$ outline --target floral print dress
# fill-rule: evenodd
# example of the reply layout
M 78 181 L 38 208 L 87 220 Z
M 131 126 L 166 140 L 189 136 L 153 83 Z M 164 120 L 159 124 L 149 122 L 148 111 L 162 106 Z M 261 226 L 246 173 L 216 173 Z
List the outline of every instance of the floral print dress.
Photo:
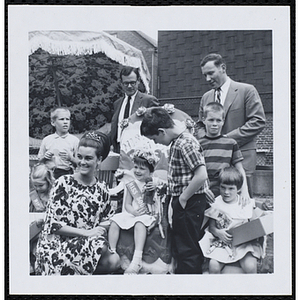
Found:
M 71 175 L 66 175 L 59 178 L 55 183 L 54 187 L 51 192 L 50 200 L 48 204 L 44 228 L 41 234 L 37 245 L 36 256 L 36 275 L 72 275 L 76 274 L 83 275 L 93 274 L 101 257 L 103 245 L 108 245 L 107 239 L 102 236 L 82 237 L 71 237 L 55 234 L 57 230 L 66 225 L 76 228 L 80 228 L 88 230 L 93 228 L 99 226 L 101 221 L 109 218 L 114 213 L 110 205 L 108 190 L 104 182 L 103 183 L 97 182 L 91 186 L 86 186 L 81 184 Z

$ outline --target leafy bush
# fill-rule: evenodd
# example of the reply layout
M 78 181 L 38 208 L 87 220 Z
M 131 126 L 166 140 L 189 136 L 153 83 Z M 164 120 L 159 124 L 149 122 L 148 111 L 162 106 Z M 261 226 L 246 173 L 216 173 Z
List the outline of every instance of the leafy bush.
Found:
M 101 53 L 80 56 L 68 55 L 62 56 L 52 55 L 41 49 L 39 49 L 29 56 L 29 136 L 36 138 L 42 138 L 54 131 L 50 123 L 50 110 L 57 106 L 63 106 L 68 108 L 71 112 L 71 125 L 70 132 L 75 133 L 81 133 L 87 130 L 94 129 L 98 129 L 106 123 L 111 121 L 113 110 L 113 102 L 122 97 L 122 88 L 119 82 L 119 75 L 122 65 L 108 58 L 105 54 Z

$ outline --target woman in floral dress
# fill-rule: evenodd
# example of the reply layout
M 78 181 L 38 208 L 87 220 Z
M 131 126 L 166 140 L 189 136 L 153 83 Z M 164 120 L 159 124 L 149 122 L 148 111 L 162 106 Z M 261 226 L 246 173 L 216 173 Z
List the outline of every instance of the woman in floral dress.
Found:
M 106 237 L 107 233 L 105 228 L 100 226 L 100 222 L 108 218 L 113 215 L 113 211 L 110 205 L 108 190 L 104 182 L 100 183 L 95 176 L 98 164 L 107 157 L 110 145 L 108 137 L 101 133 L 93 131 L 85 134 L 81 139 L 79 143 L 77 155 L 78 163 L 78 170 L 75 174 L 62 176 L 55 182 L 47 208 L 45 225 L 38 242 L 36 254 L 36 275 L 82 275 L 110 273 L 119 268 L 120 264 L 118 255 L 110 250 Z

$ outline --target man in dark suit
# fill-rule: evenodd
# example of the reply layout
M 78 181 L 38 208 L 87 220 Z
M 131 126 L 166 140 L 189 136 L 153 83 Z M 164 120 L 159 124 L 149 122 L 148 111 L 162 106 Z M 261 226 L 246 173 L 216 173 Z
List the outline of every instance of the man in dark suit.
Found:
M 154 96 L 145 94 L 138 91 L 138 88 L 140 81 L 139 69 L 127 66 L 121 70 L 120 75 L 120 79 L 124 90 L 125 96 L 114 103 L 114 114 L 112 118 L 111 127 L 111 141 L 113 146 L 114 152 L 120 153 L 120 134 L 121 132 L 120 123 L 123 119 L 127 119 L 131 115 L 135 113 L 139 107 L 146 107 L 159 106 L 159 102 Z
M 236 140 L 243 155 L 244 159 L 242 162 L 246 173 L 249 192 L 250 197 L 253 197 L 252 176 L 256 167 L 256 137 L 263 129 L 265 125 L 265 116 L 264 111 L 260 97 L 255 87 L 249 84 L 236 82 L 230 79 L 226 72 L 226 65 L 224 60 L 220 54 L 209 54 L 202 60 L 200 65 L 202 72 L 212 89 L 204 94 L 200 102 L 198 127 L 200 127 L 198 134 L 199 137 L 205 134 L 204 124 L 202 123 L 203 111 L 204 106 L 210 102 L 217 101 L 223 105 L 225 113 L 225 118 L 222 130 L 222 134 Z

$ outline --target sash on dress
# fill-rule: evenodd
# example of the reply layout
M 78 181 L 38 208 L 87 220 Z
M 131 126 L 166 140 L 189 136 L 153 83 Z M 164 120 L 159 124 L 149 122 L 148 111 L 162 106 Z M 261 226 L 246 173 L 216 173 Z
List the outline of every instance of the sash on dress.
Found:
M 148 207 L 147 206 L 143 199 L 143 197 L 142 193 L 139 188 L 136 182 L 134 181 L 130 181 L 130 182 L 126 184 L 126 188 L 127 188 L 132 197 L 139 206 L 140 208 L 144 209 L 147 214 L 149 213 Z

